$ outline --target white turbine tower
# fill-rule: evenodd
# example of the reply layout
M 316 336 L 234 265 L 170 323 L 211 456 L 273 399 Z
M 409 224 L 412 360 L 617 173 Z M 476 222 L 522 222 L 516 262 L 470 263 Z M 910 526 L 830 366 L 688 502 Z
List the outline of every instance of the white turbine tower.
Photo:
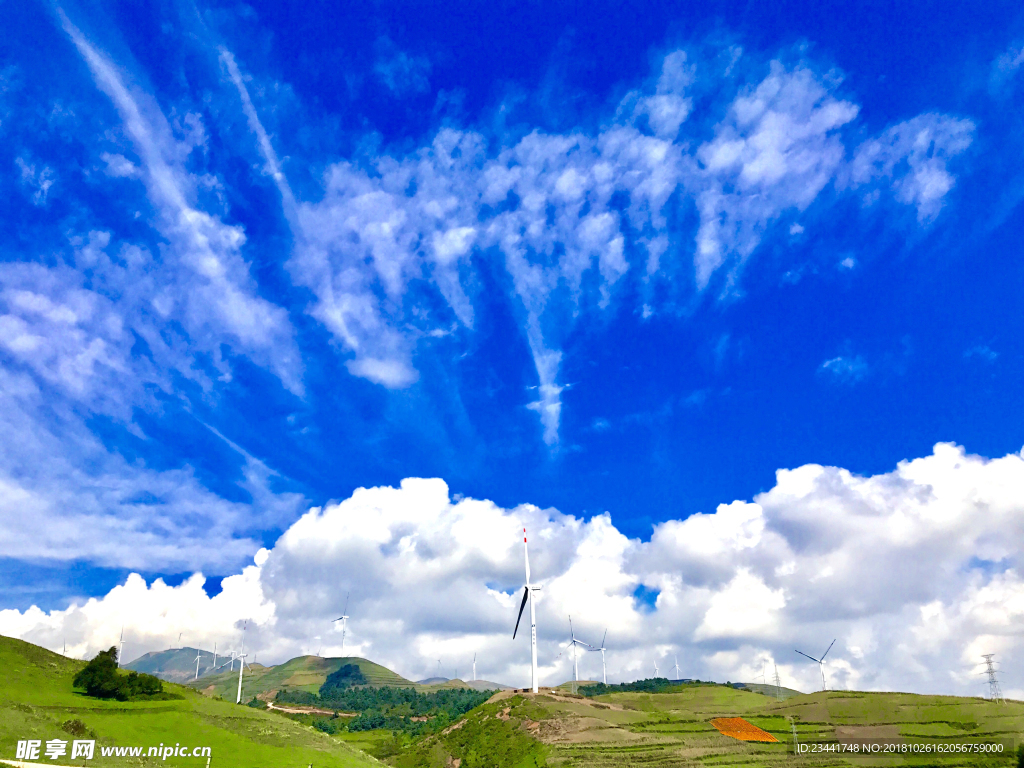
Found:
M 200 660 L 201 658 L 201 649 L 197 649 L 197 655 L 195 659 L 196 665 L 195 680 L 198 680 Z
M 575 638 L 571 620 L 571 616 L 569 616 L 570 632 L 570 641 L 564 645 L 567 647 L 571 647 L 573 655 L 574 683 L 579 681 L 578 670 L 578 665 L 577 646 L 584 646 L 589 649 L 593 647 L 582 641 Z
M 213 664 L 213 668 L 216 669 L 217 667 L 217 644 L 215 641 L 213 655 L 214 655 Z
M 602 683 L 607 684 L 605 656 L 606 647 L 605 646 L 605 642 L 607 635 L 607 628 L 599 648 L 590 647 L 588 651 L 595 652 L 600 652 L 602 660 Z
M 348 592 L 346 595 L 346 602 L 344 612 L 343 610 L 343 615 L 332 621 L 332 623 L 340 621 L 342 622 L 342 654 L 344 657 L 345 639 L 347 624 L 347 620 L 349 617 L 347 613 L 349 598 Z
M 675 680 L 677 681 L 681 679 L 680 674 L 680 669 L 678 664 L 678 660 L 677 656 L 674 656 L 675 666 L 674 664 L 675 674 Z
M 654 663 L 654 677 L 657 678 L 659 674 L 659 669 L 655 658 Z
M 532 664 L 531 668 L 532 678 L 531 688 L 534 693 L 538 692 L 537 640 L 534 593 L 542 588 L 531 584 L 531 576 L 529 563 L 526 530 L 524 526 L 524 551 L 526 582 L 524 586 L 523 598 L 518 615 L 513 637 L 514 640 L 527 600 L 530 602 L 531 614 L 531 654 Z
M 238 686 L 236 701 L 236 705 L 241 702 L 242 692 L 242 677 L 244 668 L 249 665 L 244 661 L 248 654 L 243 653 L 238 656 L 240 663 Z M 251 667 L 249 667 L 251 673 Z
M 826 651 L 819 660 L 806 654 L 796 649 L 797 653 L 813 661 L 819 665 L 819 670 L 821 674 L 823 688 L 821 690 L 826 691 L 827 689 L 826 682 L 823 670 L 823 665 L 824 659 L 836 640 L 834 639 Z
M 477 681 L 476 664 L 476 659 L 477 655 L 478 654 L 474 653 L 473 662 L 473 681 Z
M 119 641 L 119 648 L 117 660 L 117 665 L 119 669 L 121 667 L 123 651 L 124 640 L 123 639 L 123 624 L 122 626 Z

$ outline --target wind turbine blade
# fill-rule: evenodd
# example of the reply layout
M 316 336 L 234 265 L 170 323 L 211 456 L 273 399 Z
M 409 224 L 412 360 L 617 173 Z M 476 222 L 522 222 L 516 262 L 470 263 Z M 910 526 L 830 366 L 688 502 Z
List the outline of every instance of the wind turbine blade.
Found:
M 528 554 L 528 545 L 527 540 L 526 529 L 524 526 L 524 555 L 525 563 L 526 581 L 528 586 L 530 582 L 530 570 Z
M 349 594 L 347 591 L 346 595 L 346 599 L 345 608 L 342 614 L 347 616 L 347 610 L 349 602 Z
M 608 631 L 606 627 L 606 630 L 602 639 L 601 645 L 602 649 L 605 645 L 605 643 Z
M 513 639 L 515 639 L 518 628 L 527 600 L 529 596 L 529 588 L 524 586 L 524 592 L 513 636 Z
M 822 656 L 819 662 L 823 662 L 824 659 L 828 652 L 829 652 L 836 641 L 836 639 L 834 639 L 826 651 Z
M 820 663 L 820 660 L 812 657 L 798 650 L 794 651 L 801 655 L 816 663 Z

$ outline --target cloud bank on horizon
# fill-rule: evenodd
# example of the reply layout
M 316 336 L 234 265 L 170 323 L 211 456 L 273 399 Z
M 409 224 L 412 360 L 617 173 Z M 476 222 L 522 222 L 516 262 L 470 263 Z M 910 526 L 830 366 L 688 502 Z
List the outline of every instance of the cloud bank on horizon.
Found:
M 981 694 L 980 654 L 997 653 L 1006 695 L 1019 698 L 1024 600 L 1020 539 L 1024 532 L 1024 453 L 989 461 L 941 443 L 930 456 L 903 463 L 887 474 L 861 478 L 839 468 L 810 465 L 778 472 L 776 485 L 750 502 L 722 503 L 716 512 L 660 523 L 647 543 L 623 536 L 606 513 L 586 520 L 526 504 L 507 510 L 485 500 L 452 498 L 443 480 L 407 478 L 399 487 L 362 488 L 337 505 L 311 509 L 289 527 L 270 550 L 260 549 L 253 564 L 224 580 L 221 593 L 208 598 L 201 573 L 174 587 L 133 575 L 106 595 L 59 611 L 0 611 L 0 632 L 85 657 L 114 643 L 123 622 L 129 659 L 177 641 L 192 647 L 229 649 L 238 643 L 242 621 L 249 620 L 245 645 L 267 664 L 305 653 L 341 655 L 340 633 L 332 621 L 351 592 L 346 655 L 362 655 L 416 679 L 431 674 L 438 658 L 453 677 L 477 653 L 480 677 L 521 686 L 529 675 L 528 643 L 510 639 L 523 576 L 520 529 L 528 528 L 533 571 L 544 587 L 537 601 L 543 685 L 561 683 L 571 675 L 571 661 L 563 650 L 570 614 L 579 637 L 596 644 L 606 628 L 610 681 L 650 677 L 655 663 L 664 671 L 678 659 L 684 677 L 754 681 L 766 664 L 777 664 L 784 685 L 815 691 L 819 672 L 793 652 L 796 647 L 816 655 L 837 637 L 826 671 L 830 688 Z M 581 675 L 599 678 L 597 655 L 582 659 Z

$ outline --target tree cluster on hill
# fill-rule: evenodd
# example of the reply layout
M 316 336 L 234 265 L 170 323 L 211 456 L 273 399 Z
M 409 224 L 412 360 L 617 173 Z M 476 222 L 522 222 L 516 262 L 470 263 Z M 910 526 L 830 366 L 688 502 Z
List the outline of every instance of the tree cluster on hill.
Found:
M 630 692 L 636 692 L 659 693 L 680 688 L 680 684 L 661 677 L 641 680 L 628 683 L 610 684 L 599 683 L 592 685 L 578 687 L 578 693 L 584 696 L 590 697 L 613 693 Z
M 412 688 L 386 687 L 346 687 L 330 686 L 325 682 L 320 695 L 299 691 L 279 691 L 275 698 L 278 703 L 321 707 L 348 712 L 358 712 L 357 716 L 346 721 L 339 718 L 324 718 L 314 721 L 314 726 L 331 734 L 342 730 L 357 731 L 384 729 L 413 734 L 431 733 L 444 728 L 465 713 L 486 701 L 494 693 L 490 691 L 481 692 L 470 689 L 444 689 L 429 693 L 421 693 Z
M 125 674 L 118 667 L 116 646 L 97 654 L 73 679 L 74 688 L 83 689 L 87 695 L 99 698 L 114 699 L 121 701 L 136 699 L 150 699 L 169 695 L 163 693 L 163 684 L 161 680 L 151 675 L 130 671 Z
M 319 689 L 321 699 L 329 699 L 335 694 L 357 685 L 365 685 L 367 680 L 357 664 L 345 664 L 328 676 L 325 682 Z

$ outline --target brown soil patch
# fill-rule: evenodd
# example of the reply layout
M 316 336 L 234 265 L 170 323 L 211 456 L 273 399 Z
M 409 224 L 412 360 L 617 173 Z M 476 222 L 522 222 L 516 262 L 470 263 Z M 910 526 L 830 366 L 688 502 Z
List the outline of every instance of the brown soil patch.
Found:
M 742 718 L 715 718 L 710 721 L 712 725 L 724 735 L 743 741 L 778 743 L 778 740 L 773 735 L 755 726 Z

